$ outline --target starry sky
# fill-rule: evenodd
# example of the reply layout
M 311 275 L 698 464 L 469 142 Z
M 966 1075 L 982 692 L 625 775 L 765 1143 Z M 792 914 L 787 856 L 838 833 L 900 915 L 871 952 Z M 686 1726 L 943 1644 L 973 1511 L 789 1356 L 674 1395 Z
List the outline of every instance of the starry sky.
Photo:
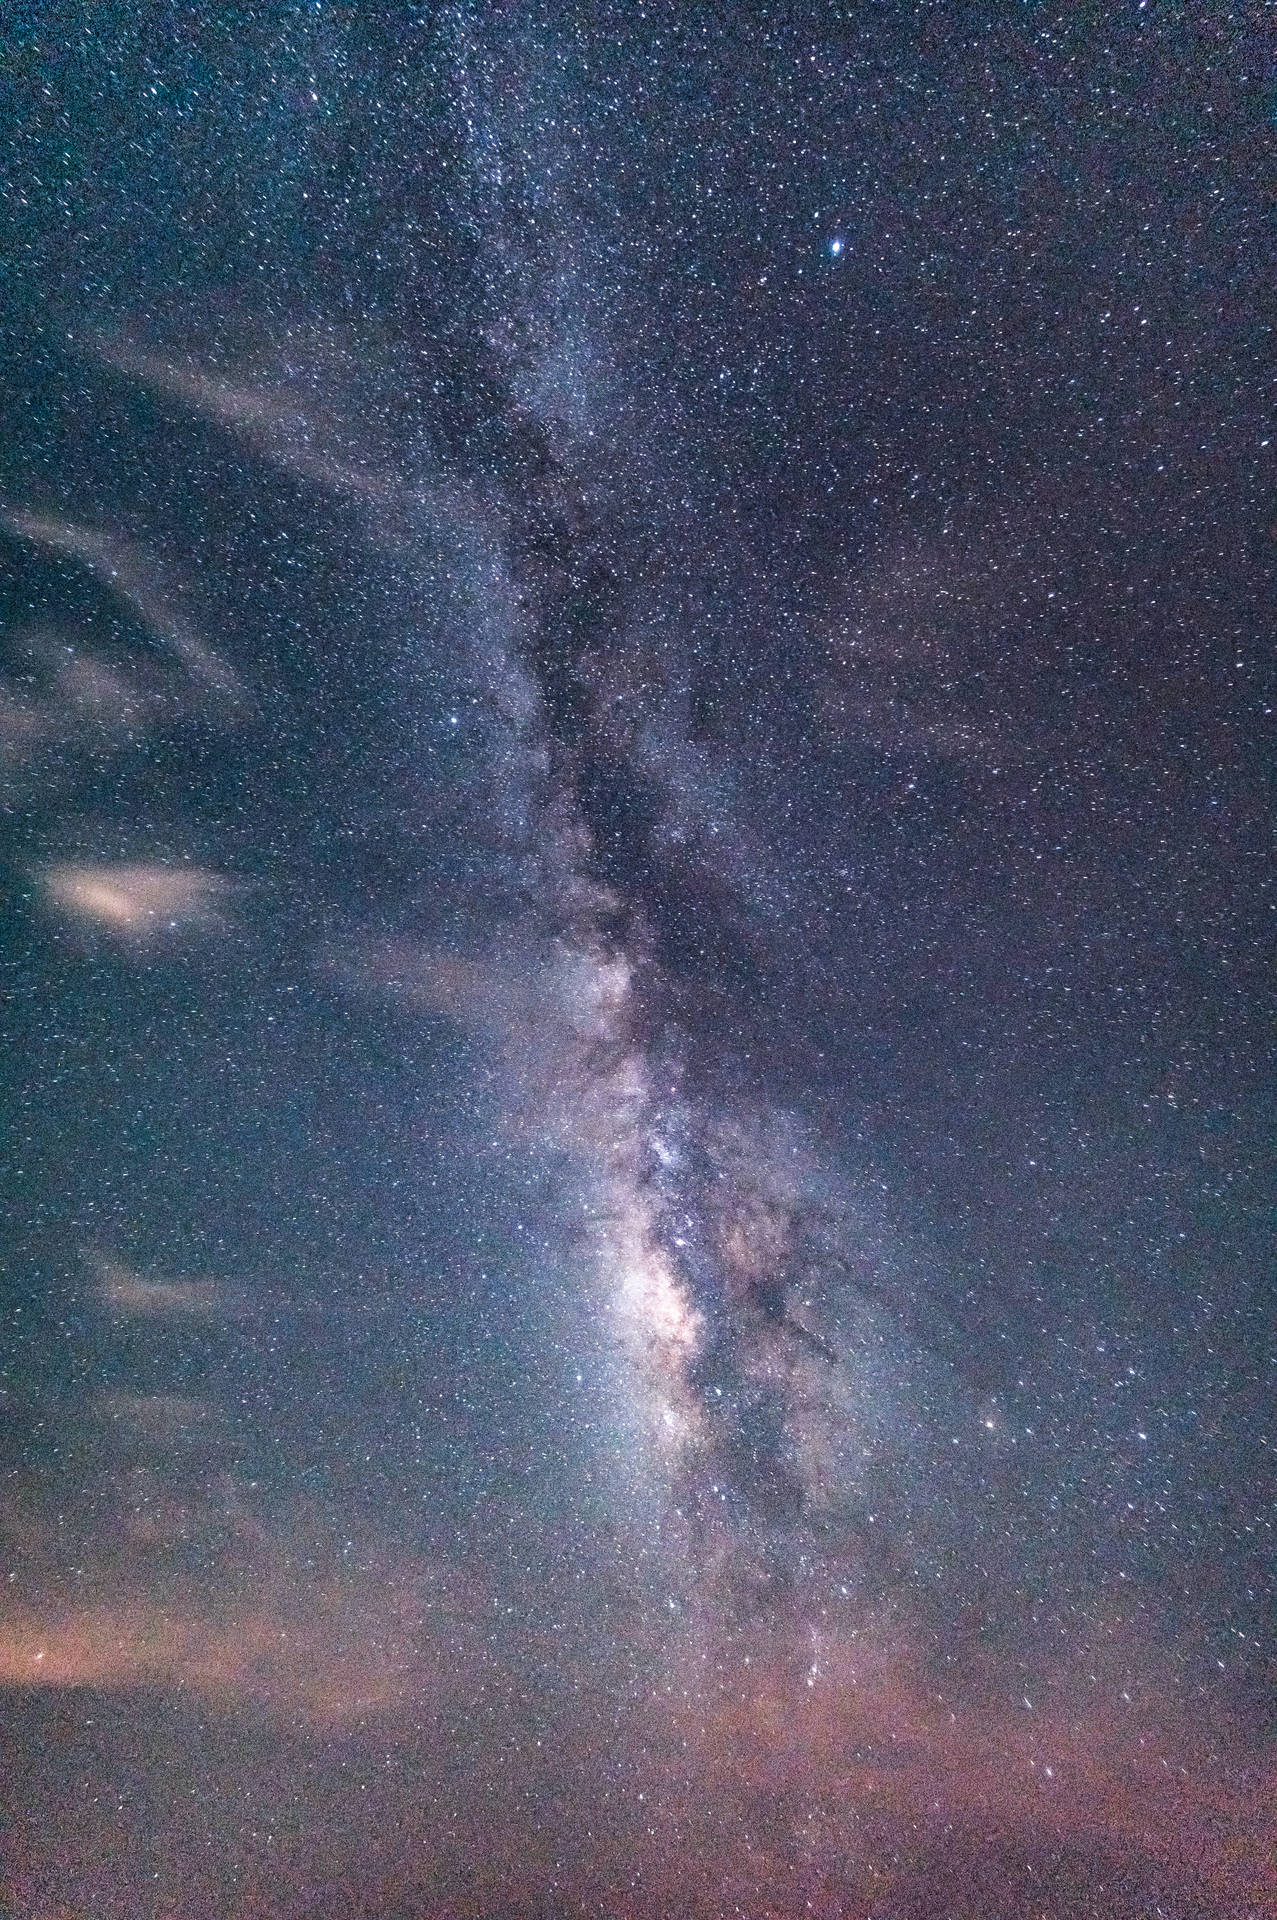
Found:
M 5 31 L 0 500 L 0 960 L 6 1004 L 0 1361 L 0 1908 L 5 1920 L 718 1920 L 1266 1920 L 1277 1913 L 1273 1153 L 1271 265 L 1257 187 L 1266 128 L 1258 9 L 1137 0 L 1102 6 L 498 4 L 182 8 L 16 7 Z

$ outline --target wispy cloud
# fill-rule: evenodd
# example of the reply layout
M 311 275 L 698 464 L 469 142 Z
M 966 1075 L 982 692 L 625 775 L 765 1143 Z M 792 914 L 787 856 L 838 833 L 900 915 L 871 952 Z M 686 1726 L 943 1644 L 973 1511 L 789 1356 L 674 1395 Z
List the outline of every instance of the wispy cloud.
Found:
M 137 545 L 102 530 L 71 519 L 19 510 L 5 515 L 8 526 L 19 537 L 75 561 L 122 600 L 163 649 L 168 650 L 204 688 L 229 700 L 240 700 L 244 693 L 234 672 L 200 636 L 159 579 L 154 562 Z
M 231 885 L 224 875 L 190 864 L 156 862 L 124 863 L 68 863 L 51 865 L 41 876 L 45 897 L 55 909 L 125 941 L 147 943 L 169 935 L 217 932 L 226 925 L 225 908 Z
M 383 1587 L 370 1580 L 264 1589 L 251 1597 L 211 1607 L 194 1596 L 122 1599 L 118 1604 L 77 1608 L 36 1606 L 14 1610 L 0 1626 L 0 1687 L 133 1690 L 192 1693 L 227 1712 L 260 1705 L 324 1728 L 410 1706 L 415 1710 L 457 1690 L 456 1666 L 426 1619 L 443 1605 L 437 1581 L 421 1574 Z M 449 1645 L 466 1634 L 449 1609 Z
M 94 1256 L 101 1300 L 114 1312 L 145 1317 L 204 1317 L 225 1311 L 236 1304 L 216 1282 L 208 1278 L 180 1280 L 141 1275 L 120 1261 L 107 1256 Z
M 366 435 L 334 409 L 331 396 L 352 373 L 340 355 L 318 354 L 304 377 L 293 364 L 285 375 L 278 369 L 251 370 L 238 376 L 159 352 L 114 342 L 97 350 L 107 365 L 243 437 L 275 465 L 371 508 L 393 506 L 402 491 L 399 483 L 366 442 Z

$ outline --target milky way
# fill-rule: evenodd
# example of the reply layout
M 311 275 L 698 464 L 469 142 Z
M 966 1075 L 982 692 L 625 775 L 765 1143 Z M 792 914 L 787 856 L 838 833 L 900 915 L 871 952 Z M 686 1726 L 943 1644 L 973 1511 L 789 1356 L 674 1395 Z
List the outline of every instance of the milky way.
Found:
M 14 28 L 4 226 L 11 318 L 0 478 L 0 755 L 10 1028 L 0 1590 L 0 1907 L 24 1919 L 299 1920 L 308 1915 L 804 1915 L 850 1920 L 1205 1920 L 1274 1914 L 1268 801 L 1270 550 L 1255 38 L 1235 13 L 1003 14 L 559 7 L 328 8 L 181 19 L 54 7 Z

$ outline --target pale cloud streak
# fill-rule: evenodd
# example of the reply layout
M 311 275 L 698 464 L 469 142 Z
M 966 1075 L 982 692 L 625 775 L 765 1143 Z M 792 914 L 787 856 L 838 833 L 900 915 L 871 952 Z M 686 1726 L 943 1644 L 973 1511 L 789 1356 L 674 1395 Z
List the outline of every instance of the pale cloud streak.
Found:
M 206 1317 L 226 1310 L 234 1305 L 217 1282 L 206 1278 L 187 1280 L 142 1276 L 117 1259 L 98 1255 L 95 1260 L 100 1296 L 104 1304 L 114 1312 L 143 1317 L 166 1318 Z
M 126 863 L 67 863 L 51 865 L 42 875 L 43 890 L 48 903 L 60 912 L 127 942 L 145 944 L 172 934 L 215 933 L 226 926 L 225 905 L 231 887 L 226 877 L 209 869 L 188 864 L 172 865 L 159 861 Z
M 16 511 L 6 515 L 8 527 L 20 537 L 78 563 L 109 590 L 117 595 L 161 646 L 172 654 L 195 680 L 211 692 L 233 702 L 242 699 L 244 693 L 236 676 L 218 654 L 198 635 L 172 595 L 159 583 L 155 566 L 136 545 L 97 528 L 59 516 Z
M 243 1599 L 212 1607 L 196 1596 L 122 1598 L 118 1603 L 76 1608 L 39 1605 L 14 1608 L 0 1624 L 0 1688 L 102 1689 L 192 1694 L 226 1714 L 256 1707 L 299 1718 L 319 1730 L 411 1708 L 416 1712 L 457 1692 L 456 1642 L 466 1640 L 465 1605 L 426 1569 L 414 1569 L 384 1584 L 373 1580 L 267 1584 Z M 448 1616 L 447 1639 L 438 1638 L 442 1613 Z

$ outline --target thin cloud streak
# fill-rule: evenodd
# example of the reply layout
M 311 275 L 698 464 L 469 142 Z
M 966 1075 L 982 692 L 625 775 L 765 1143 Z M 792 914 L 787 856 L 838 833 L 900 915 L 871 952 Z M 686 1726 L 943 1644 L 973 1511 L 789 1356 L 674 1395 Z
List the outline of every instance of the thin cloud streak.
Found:
M 224 905 L 231 888 L 226 877 L 204 867 L 148 862 L 54 864 L 41 875 L 45 897 L 55 909 L 124 941 L 147 944 L 172 934 L 213 933 L 226 928 Z
M 233 671 L 197 633 L 156 580 L 154 566 L 138 547 L 101 530 L 73 520 L 25 511 L 10 511 L 5 520 L 15 535 L 78 563 L 123 601 L 155 639 L 178 659 L 194 679 L 216 695 L 238 703 L 245 693 Z

